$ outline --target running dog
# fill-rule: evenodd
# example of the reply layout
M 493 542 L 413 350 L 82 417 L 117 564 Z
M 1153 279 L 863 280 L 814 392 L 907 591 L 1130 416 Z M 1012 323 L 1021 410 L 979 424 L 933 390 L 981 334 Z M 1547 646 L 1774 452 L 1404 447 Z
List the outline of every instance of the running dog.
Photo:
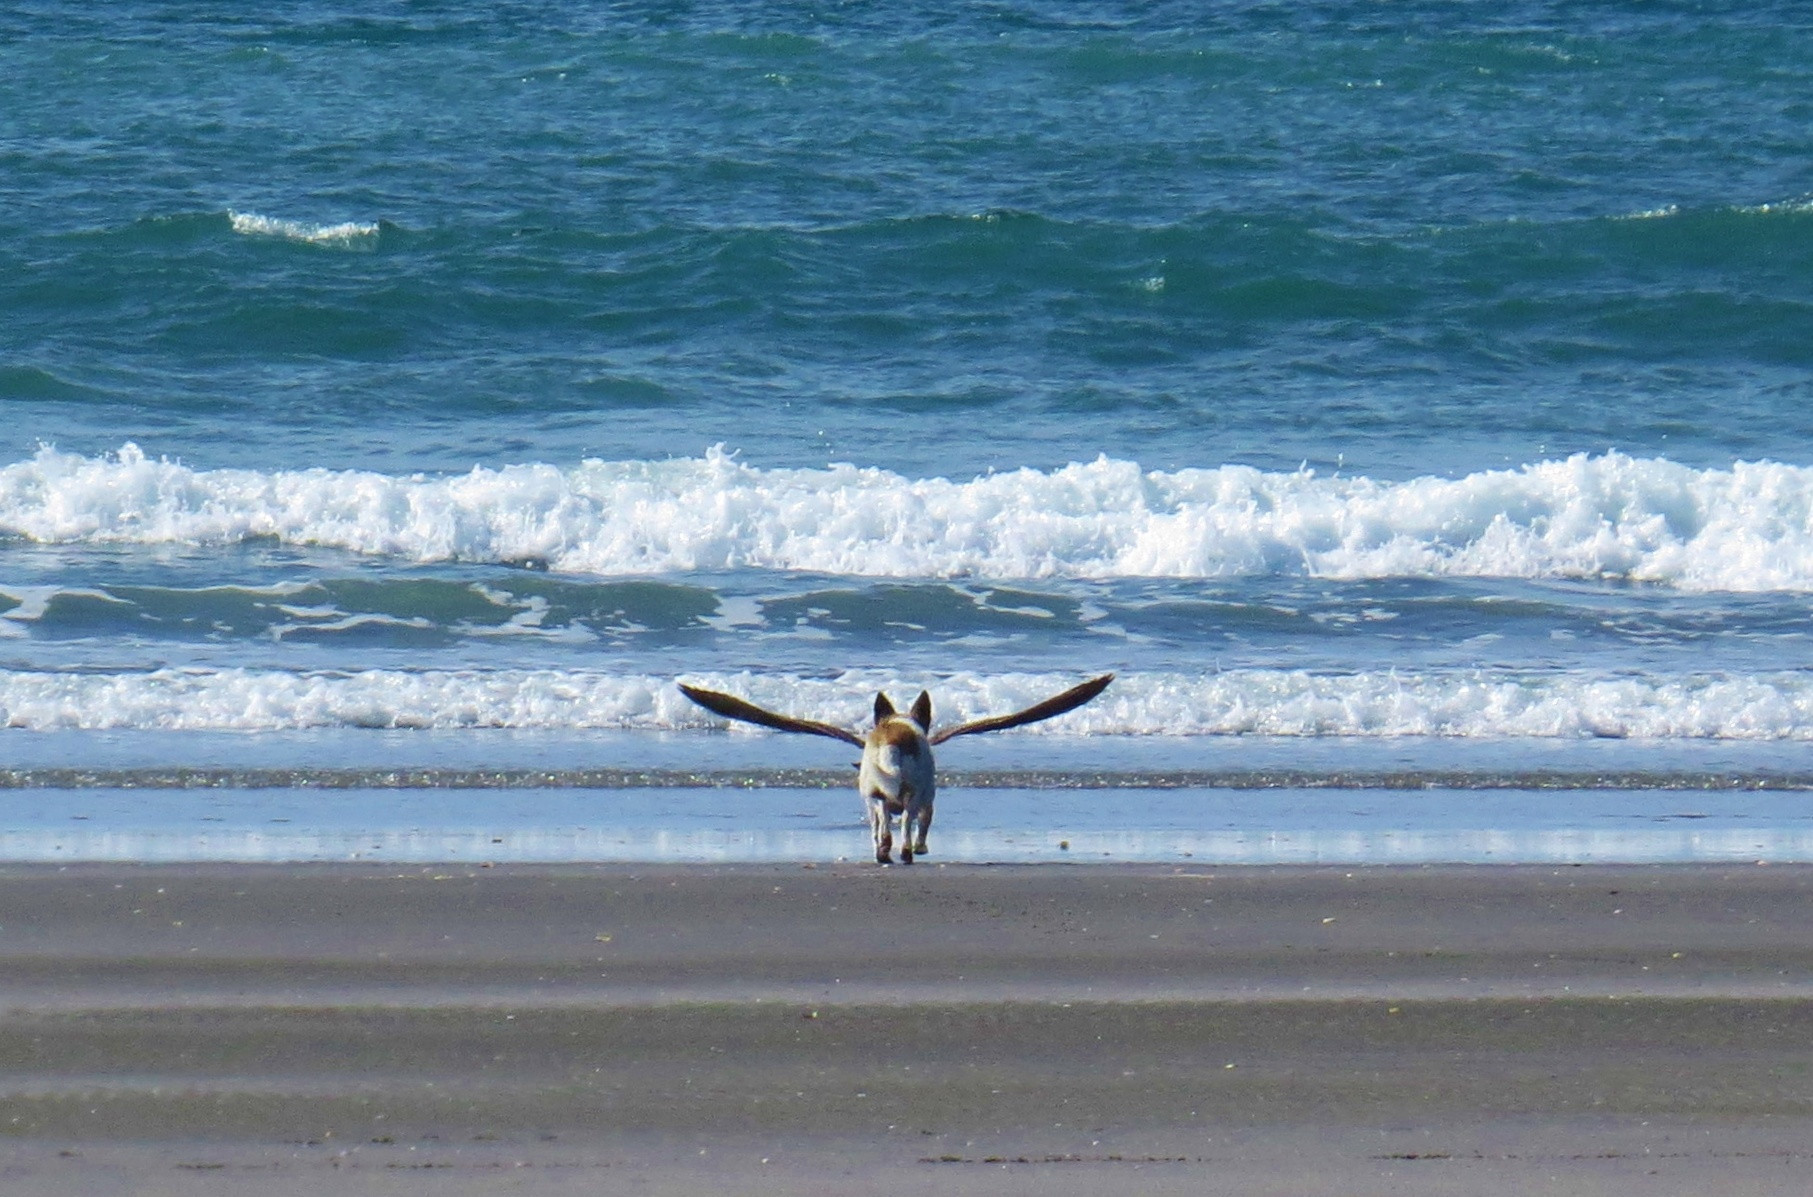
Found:
M 932 711 L 930 695 L 923 690 L 906 715 L 900 714 L 883 692 L 876 695 L 873 726 L 865 736 L 835 725 L 793 717 L 766 710 L 737 697 L 680 683 L 679 688 L 688 699 L 720 716 L 788 732 L 821 735 L 861 747 L 857 786 L 867 807 L 877 862 L 891 864 L 894 818 L 900 818 L 900 863 L 907 864 L 928 851 L 926 839 L 932 820 L 936 781 L 931 747 L 959 736 L 1014 727 L 1055 717 L 1088 702 L 1105 690 L 1115 675 L 1107 673 L 1016 713 L 970 721 L 931 733 Z

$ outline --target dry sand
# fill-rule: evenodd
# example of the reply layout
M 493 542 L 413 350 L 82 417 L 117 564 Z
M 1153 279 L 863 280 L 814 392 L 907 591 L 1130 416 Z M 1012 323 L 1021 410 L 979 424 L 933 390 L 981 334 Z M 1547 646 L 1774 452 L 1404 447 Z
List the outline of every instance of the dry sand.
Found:
M 1625 1194 L 1813 1192 L 1813 866 L 1385 868 L 913 867 L 834 866 L 396 868 L 377 866 L 17 866 L 0 868 L 0 1186 L 4 1194 L 831 1193 Z

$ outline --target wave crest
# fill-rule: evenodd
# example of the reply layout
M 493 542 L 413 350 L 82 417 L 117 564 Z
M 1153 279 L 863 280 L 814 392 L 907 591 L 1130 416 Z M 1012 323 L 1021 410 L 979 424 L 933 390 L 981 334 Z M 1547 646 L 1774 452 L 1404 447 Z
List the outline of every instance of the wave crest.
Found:
M 1216 674 L 1146 673 L 1121 676 L 1105 696 L 1058 719 L 1006 734 L 1345 737 L 1714 739 L 1744 741 L 1813 741 L 1813 676 L 1800 672 L 1597 678 L 1480 671 L 1416 674 L 1374 671 L 1334 675 L 1278 670 L 1232 670 Z M 0 727 L 42 730 L 276 731 L 325 728 L 673 731 L 726 725 L 685 699 L 667 677 L 550 670 L 385 670 L 309 673 L 247 669 L 159 670 L 129 673 L 0 670 Z M 936 692 L 940 722 L 954 722 L 1023 707 L 1077 680 L 1060 674 L 957 675 L 920 681 L 864 670 L 829 679 L 778 675 L 695 675 L 691 680 L 811 719 L 855 727 L 864 721 L 866 698 L 882 687 L 900 691 L 930 682 Z M 731 724 L 735 734 L 768 734 Z
M 1813 469 L 1765 461 L 1706 470 L 1619 454 L 1574 457 L 1460 477 L 1385 481 L 1227 466 L 1162 472 L 1105 457 L 1048 471 L 1023 469 L 961 481 L 909 478 L 879 468 L 762 469 L 715 448 L 696 459 L 480 467 L 459 476 L 399 475 L 320 468 L 291 471 L 197 470 L 128 445 L 114 455 L 90 458 L 43 447 L 32 459 L 0 468 L 0 533 L 46 543 L 229 544 L 256 537 L 412 561 L 531 562 L 569 573 L 620 576 L 749 568 L 877 577 L 952 578 L 1486 577 L 1596 579 L 1662 584 L 1694 591 L 1813 591 Z
M 335 224 L 314 224 L 250 213 L 229 211 L 228 215 L 233 232 L 243 235 L 270 237 L 311 244 L 349 247 L 367 238 L 375 237 L 380 231 L 380 224 L 368 222 L 343 222 Z

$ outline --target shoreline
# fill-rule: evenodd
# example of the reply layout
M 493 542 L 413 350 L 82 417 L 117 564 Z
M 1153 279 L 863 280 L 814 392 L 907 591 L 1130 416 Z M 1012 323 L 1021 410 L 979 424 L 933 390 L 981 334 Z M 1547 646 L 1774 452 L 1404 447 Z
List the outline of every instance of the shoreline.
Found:
M 1557 1182 L 1614 1194 L 1686 1191 L 1716 1176 L 1729 1193 L 1767 1193 L 1813 1157 L 1813 934 L 1805 923 L 1813 866 L 1519 866 L 1365 867 L 621 865 L 85 865 L 0 865 L 0 1168 L 25 1194 L 221 1192 L 253 1175 L 275 1192 L 491 1192 L 501 1168 L 526 1192 L 570 1192 L 603 1179 L 663 1194 L 731 1183 L 740 1191 L 1089 1192 L 1109 1183 L 1178 1191 L 1415 1193 Z
M 1813 862 L 1813 816 L 1800 792 L 1764 788 L 1676 790 L 1469 790 L 964 788 L 942 786 L 930 853 L 922 864 L 1268 865 L 1594 864 Z M 872 851 L 853 791 L 783 787 L 473 788 L 146 788 L 8 789 L 0 785 L 0 862 L 230 863 L 375 862 L 403 866 L 612 864 L 783 865 L 807 860 L 834 867 L 864 860 Z
M 562 769 L 402 767 L 343 768 L 232 766 L 149 766 L 107 769 L 70 767 L 0 768 L 0 790 L 436 790 L 809 789 L 846 791 L 850 782 L 849 770 L 758 767 L 735 769 L 607 768 Z M 1693 770 L 1670 768 L 1652 770 L 1500 769 L 1486 771 L 1451 769 L 1342 770 L 1236 769 L 1049 769 L 947 770 L 941 780 L 946 789 L 1123 790 L 1368 790 L 1706 792 L 1800 792 L 1813 790 L 1813 772 L 1770 769 Z

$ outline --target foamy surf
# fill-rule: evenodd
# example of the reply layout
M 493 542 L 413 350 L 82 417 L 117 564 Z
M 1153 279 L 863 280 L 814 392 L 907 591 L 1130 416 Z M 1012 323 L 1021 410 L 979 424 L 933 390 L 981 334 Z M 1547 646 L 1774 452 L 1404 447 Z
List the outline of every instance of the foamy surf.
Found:
M 1813 591 L 1813 469 L 1768 461 L 1699 470 L 1661 459 L 1583 455 L 1458 477 L 1396 481 L 1261 471 L 1236 465 L 1165 472 L 1105 457 L 1052 470 L 1022 469 L 967 479 L 911 478 L 880 468 L 766 469 L 715 448 L 700 458 L 478 468 L 462 475 L 395 475 L 320 467 L 300 470 L 198 469 L 126 446 L 114 455 L 88 457 L 46 448 L 0 470 L 0 533 L 43 543 L 230 545 L 257 537 L 413 562 L 531 563 L 571 574 L 626 576 L 751 569 L 897 578 L 1217 578 L 1300 576 L 1334 579 L 1487 577 L 1635 581 L 1700 591 Z
M 365 239 L 375 237 L 380 231 L 379 224 L 368 222 L 343 222 L 332 224 L 318 224 L 271 217 L 255 213 L 228 211 L 232 232 L 247 236 L 275 238 L 310 244 L 349 247 Z
M 1547 739 L 1625 738 L 1760 741 L 1813 741 L 1813 675 L 1798 671 L 1597 678 L 1490 671 L 1325 673 L 1248 669 L 1205 674 L 1153 672 L 1122 676 L 1104 696 L 1071 714 L 1011 735 L 1526 738 Z M 0 726 L 32 730 L 277 731 L 330 728 L 696 731 L 721 727 L 736 735 L 768 735 L 714 718 L 684 699 L 668 677 L 561 670 L 376 670 L 345 672 L 165 668 L 137 672 L 0 670 Z M 1054 673 L 910 677 L 864 671 L 829 678 L 771 674 L 690 674 L 687 679 L 812 719 L 853 727 L 863 724 L 874 691 L 927 686 L 934 690 L 940 721 L 958 721 L 1026 706 L 1076 679 Z

